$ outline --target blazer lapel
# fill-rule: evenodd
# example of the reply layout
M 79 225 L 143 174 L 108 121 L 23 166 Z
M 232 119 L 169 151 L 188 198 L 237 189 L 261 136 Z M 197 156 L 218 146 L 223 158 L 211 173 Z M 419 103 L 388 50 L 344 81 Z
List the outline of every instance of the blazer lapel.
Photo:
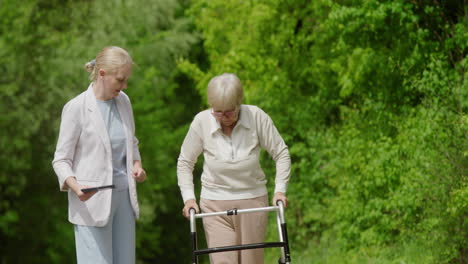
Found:
M 90 84 L 86 94 L 86 106 L 92 121 L 92 122 L 96 129 L 98 134 L 102 140 L 104 144 L 106 150 L 110 153 L 111 151 L 110 140 L 107 129 L 99 109 L 98 109 L 95 96 L 94 97 L 94 93 L 92 89 L 92 84 Z

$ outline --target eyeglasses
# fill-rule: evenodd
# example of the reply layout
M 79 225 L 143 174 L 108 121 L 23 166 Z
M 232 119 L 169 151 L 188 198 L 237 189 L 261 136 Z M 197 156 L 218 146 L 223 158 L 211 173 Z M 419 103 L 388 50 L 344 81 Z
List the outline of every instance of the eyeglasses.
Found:
M 237 107 L 235 110 L 227 111 L 214 111 L 214 109 L 212 109 L 212 115 L 218 118 L 222 118 L 224 116 L 228 118 L 230 118 L 236 115 L 237 113 Z

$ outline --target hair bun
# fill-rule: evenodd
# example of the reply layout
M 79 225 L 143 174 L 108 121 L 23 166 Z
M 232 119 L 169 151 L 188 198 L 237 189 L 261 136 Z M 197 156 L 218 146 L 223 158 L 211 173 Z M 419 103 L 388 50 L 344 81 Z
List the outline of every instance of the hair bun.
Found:
M 86 67 L 87 72 L 93 72 L 94 68 L 96 64 L 96 60 L 94 59 L 85 64 L 85 69 Z

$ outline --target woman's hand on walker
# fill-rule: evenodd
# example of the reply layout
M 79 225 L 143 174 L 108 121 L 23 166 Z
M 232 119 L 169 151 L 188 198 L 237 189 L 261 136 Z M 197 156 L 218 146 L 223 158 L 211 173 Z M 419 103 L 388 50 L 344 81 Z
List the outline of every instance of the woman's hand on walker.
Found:
M 274 194 L 273 201 L 273 205 L 275 206 L 277 205 L 277 201 L 281 200 L 283 202 L 284 208 L 286 208 L 288 204 L 288 200 L 285 194 L 281 192 L 277 192 Z
M 188 219 L 190 219 L 190 211 L 189 213 L 190 208 L 194 208 L 197 214 L 200 211 L 198 206 L 196 202 L 197 201 L 193 199 L 185 201 L 185 205 L 184 208 L 182 210 L 182 214 Z

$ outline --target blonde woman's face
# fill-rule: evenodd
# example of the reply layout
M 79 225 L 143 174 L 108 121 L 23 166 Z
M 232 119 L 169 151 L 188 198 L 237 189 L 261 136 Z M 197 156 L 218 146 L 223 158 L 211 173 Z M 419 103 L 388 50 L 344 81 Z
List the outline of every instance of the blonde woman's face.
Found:
M 127 89 L 127 83 L 129 78 L 131 74 L 131 66 L 129 65 L 125 65 L 121 67 L 114 73 L 106 73 L 103 77 L 103 81 L 105 92 L 106 93 L 108 97 L 113 98 L 119 95 L 120 91 Z

